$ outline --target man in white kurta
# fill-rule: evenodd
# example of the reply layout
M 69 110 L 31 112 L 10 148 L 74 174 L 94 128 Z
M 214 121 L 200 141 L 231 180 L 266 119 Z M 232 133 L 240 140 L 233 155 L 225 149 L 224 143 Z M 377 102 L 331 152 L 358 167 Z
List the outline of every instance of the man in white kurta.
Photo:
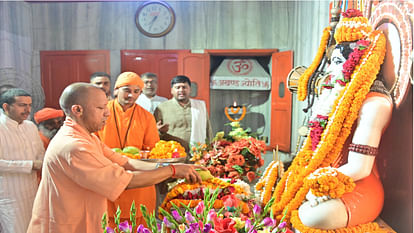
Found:
M 35 124 L 30 121 L 26 120 L 30 113 L 31 107 L 31 98 L 29 94 L 21 89 L 10 89 L 2 95 L 1 102 L 1 106 L 4 112 L 0 116 L 0 227 L 1 231 L 7 233 L 25 233 L 30 220 L 33 202 L 37 191 L 38 185 L 36 170 L 41 168 L 42 159 L 44 155 L 44 149 Z
M 144 83 L 144 86 L 141 93 L 136 102 L 136 103 L 142 107 L 146 110 L 153 114 L 156 108 L 159 104 L 168 100 L 167 98 L 156 95 L 156 94 L 158 87 L 158 78 L 156 74 L 147 72 L 141 75 L 141 78 Z

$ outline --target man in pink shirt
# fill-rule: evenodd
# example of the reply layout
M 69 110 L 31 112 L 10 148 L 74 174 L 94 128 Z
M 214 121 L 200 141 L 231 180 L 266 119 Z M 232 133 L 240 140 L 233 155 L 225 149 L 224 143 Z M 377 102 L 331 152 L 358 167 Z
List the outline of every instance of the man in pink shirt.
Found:
M 41 182 L 34 203 L 31 221 L 27 233 L 57 233 L 70 232 L 95 233 L 104 231 L 99 227 L 102 216 L 106 210 L 106 199 L 113 201 L 127 188 L 136 188 L 156 184 L 170 177 L 185 178 L 193 182 L 201 182 L 201 178 L 195 169 L 200 167 L 182 164 L 154 169 L 156 165 L 126 158 L 114 152 L 100 141 L 94 134 L 103 127 L 109 114 L 106 95 L 102 90 L 90 84 L 82 83 L 74 83 L 65 88 L 60 99 L 60 105 L 67 117 L 62 127 L 50 143 L 45 155 Z

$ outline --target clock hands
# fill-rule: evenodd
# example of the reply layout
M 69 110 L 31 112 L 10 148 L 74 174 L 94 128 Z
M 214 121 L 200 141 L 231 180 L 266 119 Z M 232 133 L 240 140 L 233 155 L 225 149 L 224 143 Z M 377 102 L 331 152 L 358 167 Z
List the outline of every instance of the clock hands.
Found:
M 150 26 L 149 27 L 149 31 L 150 31 L 154 23 L 158 17 L 158 15 L 154 16 L 154 17 L 149 24 Z

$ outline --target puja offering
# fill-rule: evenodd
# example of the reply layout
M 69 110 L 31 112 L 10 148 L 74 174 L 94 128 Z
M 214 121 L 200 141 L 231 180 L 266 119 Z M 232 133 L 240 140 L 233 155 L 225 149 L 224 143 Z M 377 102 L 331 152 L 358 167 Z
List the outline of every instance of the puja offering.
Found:
M 210 145 L 200 144 L 195 145 L 191 148 L 192 156 L 190 160 L 207 167 L 213 176 L 224 178 L 242 179 L 249 182 L 253 182 L 256 178 L 260 177 L 259 167 L 263 165 L 264 161 L 262 157 L 266 147 L 265 142 L 257 139 L 249 134 L 247 130 L 245 130 L 241 127 L 239 122 L 235 121 L 230 123 L 232 130 L 227 135 L 223 132 L 218 132 Z
M 185 160 L 186 155 L 184 147 L 179 143 L 171 140 L 169 141 L 160 140 L 160 141 L 156 143 L 154 148 L 150 151 L 148 158 L 149 159 L 177 159 L 184 158 Z
M 139 148 L 132 146 L 128 146 L 122 149 L 118 148 L 112 148 L 113 151 L 121 154 L 130 158 L 135 159 L 139 159 L 146 158 L 149 151 L 141 150 Z

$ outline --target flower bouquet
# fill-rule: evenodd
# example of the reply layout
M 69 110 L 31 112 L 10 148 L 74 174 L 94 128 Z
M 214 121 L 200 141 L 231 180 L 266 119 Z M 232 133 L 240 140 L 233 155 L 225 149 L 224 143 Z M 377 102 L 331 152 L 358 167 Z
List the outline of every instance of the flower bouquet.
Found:
M 262 155 L 266 147 L 265 142 L 257 139 L 242 128 L 238 121 L 230 123 L 232 130 L 227 135 L 223 132 L 218 132 L 210 145 L 198 145 L 192 147 L 192 160 L 201 165 L 207 167 L 213 176 L 224 178 L 238 179 L 242 179 L 246 181 L 251 182 L 261 175 L 258 170 L 264 163 Z
M 220 194 L 219 189 L 216 189 L 211 195 L 208 190 L 204 198 L 194 209 L 181 203 L 181 206 L 185 208 L 183 209 L 176 205 L 173 205 L 173 210 L 168 212 L 160 208 L 160 211 L 164 216 L 162 223 L 155 228 L 161 232 L 166 232 L 167 228 L 172 233 L 237 233 L 255 233 L 259 232 L 263 233 L 292 232 L 287 228 L 287 224 L 281 220 L 278 225 L 276 220 L 269 216 L 269 212 L 273 199 L 269 204 L 264 207 L 263 212 L 259 205 L 255 205 L 249 213 L 250 214 L 245 215 L 240 212 L 231 212 L 231 208 L 235 207 L 224 206 L 218 210 L 215 207 L 215 203 Z M 145 213 L 145 209 L 142 208 L 144 217 L 145 217 L 147 222 L 151 222 L 149 215 Z
M 206 189 L 204 197 L 195 207 L 191 207 L 183 203 L 172 204 L 172 208 L 168 212 L 160 207 L 159 211 L 163 217 L 161 221 L 157 219 L 154 212 L 148 213 L 147 208 L 141 204 L 141 210 L 147 226 L 139 225 L 138 227 L 134 221 L 136 214 L 135 202 L 132 203 L 130 213 L 131 221 L 119 222 L 120 211 L 118 207 L 115 219 L 116 226 L 115 229 L 108 227 L 106 213 L 103 215 L 101 225 L 105 233 L 195 233 L 268 233 L 277 233 L 281 232 L 294 233 L 287 227 L 287 223 L 282 219 L 278 222 L 272 217 L 271 208 L 274 201 L 273 197 L 263 209 L 259 205 L 252 203 L 255 206 L 249 210 L 249 213 L 244 214 L 232 205 L 237 203 L 226 202 L 221 208 L 217 208 L 216 203 L 220 195 L 219 187 L 212 192 L 208 189 Z
M 211 202 L 215 209 L 219 209 L 225 206 L 232 208 L 230 209 L 236 211 L 236 210 L 244 214 L 248 214 L 251 208 L 249 206 L 248 202 L 251 194 L 250 189 L 237 184 L 233 184 L 225 181 L 219 178 L 210 178 L 212 179 L 205 180 L 200 184 L 190 184 L 183 182 L 178 184 L 168 192 L 161 206 L 161 208 L 167 211 L 170 211 L 172 207 L 184 205 L 190 208 L 194 208 L 201 202 L 202 202 L 211 190 L 215 190 L 217 193 L 216 199 Z M 162 218 L 164 214 L 160 213 L 160 218 Z

